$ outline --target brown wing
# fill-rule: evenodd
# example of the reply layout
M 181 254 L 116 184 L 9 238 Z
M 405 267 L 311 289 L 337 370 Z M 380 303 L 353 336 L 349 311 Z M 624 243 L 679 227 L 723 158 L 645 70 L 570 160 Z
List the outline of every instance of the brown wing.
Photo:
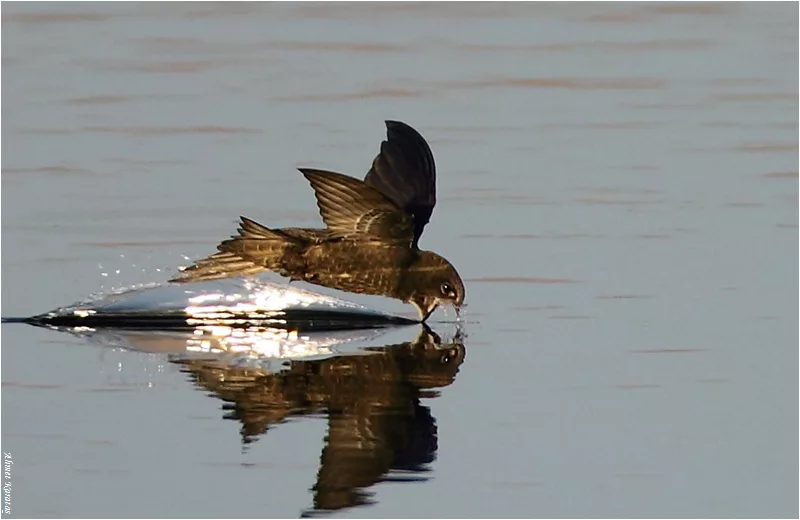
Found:
M 180 274 L 169 282 L 185 283 L 223 279 L 228 277 L 253 275 L 266 270 L 272 270 L 281 273 L 281 260 L 288 250 L 306 239 L 310 239 L 316 230 L 293 229 L 283 230 L 273 230 L 265 227 L 246 217 L 241 217 L 241 224 L 237 230 L 238 234 L 223 242 L 217 247 L 220 252 L 197 261 L 192 265 L 182 270 Z
M 365 177 L 365 183 L 379 191 L 412 218 L 414 224 L 413 245 L 416 246 L 425 226 L 429 221 L 436 203 L 436 175 L 434 158 L 431 149 L 423 137 L 409 125 L 396 121 L 386 121 L 387 133 L 387 140 L 382 142 L 380 152 L 373 161 L 372 167 Z
M 399 208 L 376 189 L 366 185 L 363 181 L 338 173 L 327 171 L 301 168 L 300 170 L 309 181 L 314 189 L 320 213 L 332 236 L 345 236 L 352 239 L 375 239 L 383 241 L 412 241 L 414 226 L 413 219 Z

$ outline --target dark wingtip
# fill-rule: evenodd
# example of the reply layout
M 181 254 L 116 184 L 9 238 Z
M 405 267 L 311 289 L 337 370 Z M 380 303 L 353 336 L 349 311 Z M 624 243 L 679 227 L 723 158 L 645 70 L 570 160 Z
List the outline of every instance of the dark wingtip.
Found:
M 394 120 L 386 120 L 385 123 L 387 129 L 387 133 L 393 131 L 403 130 L 418 133 L 414 128 L 407 124 L 403 122 Z
M 411 126 L 401 121 L 387 120 L 385 122 L 387 130 L 387 137 L 389 141 L 398 140 L 407 140 L 420 150 L 416 153 L 422 153 L 433 156 L 427 142 L 420 132 Z

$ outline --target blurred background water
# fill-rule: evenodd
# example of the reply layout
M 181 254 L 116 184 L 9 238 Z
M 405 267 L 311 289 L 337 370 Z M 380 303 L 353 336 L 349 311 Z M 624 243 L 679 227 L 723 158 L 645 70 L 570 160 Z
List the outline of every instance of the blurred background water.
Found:
M 429 336 L 374 344 L 379 353 L 294 365 L 283 376 L 169 362 L 164 352 L 107 348 L 73 336 L 24 326 L 2 326 L 2 451 L 13 454 L 13 514 L 21 516 L 291 516 L 334 508 L 340 516 L 789 517 L 798 516 L 798 4 L 365 3 L 4 3 L 2 7 L 2 315 L 31 315 L 110 289 L 165 280 L 233 232 L 240 214 L 272 226 L 317 226 L 320 222 L 311 190 L 295 167 L 319 167 L 363 177 L 385 134 L 384 119 L 400 119 L 419 129 L 433 147 L 438 167 L 439 202 L 420 244 L 449 258 L 467 281 L 466 337 L 431 351 Z

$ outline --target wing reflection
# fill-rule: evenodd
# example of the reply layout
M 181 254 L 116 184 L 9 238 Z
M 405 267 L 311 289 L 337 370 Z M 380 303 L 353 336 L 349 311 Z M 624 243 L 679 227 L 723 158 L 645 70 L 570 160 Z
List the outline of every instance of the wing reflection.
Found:
M 324 359 L 295 359 L 284 362 L 280 371 L 221 364 L 219 360 L 199 358 L 176 359 L 200 389 L 212 392 L 224 402 L 225 418 L 241 421 L 241 437 L 245 444 L 253 442 L 270 428 L 291 417 L 319 413 L 327 414 L 329 425 L 316 482 L 312 489 L 314 496 L 313 512 L 336 510 L 370 503 L 369 487 L 383 480 L 426 480 L 427 465 L 435 459 L 437 448 L 437 427 L 428 407 L 420 404 L 420 398 L 437 396 L 435 389 L 452 384 L 466 354 L 460 331 L 451 342 L 443 342 L 437 334 L 424 327 L 414 341 L 363 349 L 362 355 L 335 356 Z

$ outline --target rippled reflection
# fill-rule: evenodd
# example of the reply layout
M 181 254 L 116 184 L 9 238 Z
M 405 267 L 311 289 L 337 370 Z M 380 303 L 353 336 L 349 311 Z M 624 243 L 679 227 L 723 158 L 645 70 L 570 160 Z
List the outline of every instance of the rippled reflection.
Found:
M 311 488 L 314 503 L 306 515 L 372 503 L 369 487 L 381 481 L 427 481 L 430 462 L 435 460 L 438 447 L 437 425 L 429 407 L 420 403 L 421 399 L 438 396 L 437 389 L 452 384 L 466 355 L 461 328 L 449 331 L 447 340 L 427 327 L 386 327 L 360 330 L 302 331 L 286 328 L 203 325 L 190 330 L 158 330 L 75 327 L 47 327 L 72 334 L 101 347 L 164 355 L 172 363 L 181 367 L 198 389 L 222 400 L 223 419 L 241 422 L 241 441 L 245 447 L 288 419 L 311 415 L 328 417 L 328 430 L 321 453 L 316 482 Z M 117 361 L 120 370 L 130 361 Z
M 240 421 L 242 441 L 247 445 L 290 417 L 324 413 L 328 418 L 328 430 L 320 458 L 320 465 L 313 491 L 313 507 L 307 514 L 356 506 L 371 503 L 369 487 L 380 481 L 427 480 L 426 473 L 437 452 L 437 426 L 429 408 L 420 403 L 420 398 L 437 396 L 435 389 L 452 384 L 466 354 L 460 331 L 452 341 L 443 342 L 439 336 L 426 327 L 422 329 L 415 340 L 391 345 L 366 347 L 361 355 L 338 356 L 313 360 L 293 360 L 283 363 L 280 371 L 220 364 L 218 360 L 192 358 L 176 359 L 200 390 L 210 391 L 223 402 L 224 418 Z

